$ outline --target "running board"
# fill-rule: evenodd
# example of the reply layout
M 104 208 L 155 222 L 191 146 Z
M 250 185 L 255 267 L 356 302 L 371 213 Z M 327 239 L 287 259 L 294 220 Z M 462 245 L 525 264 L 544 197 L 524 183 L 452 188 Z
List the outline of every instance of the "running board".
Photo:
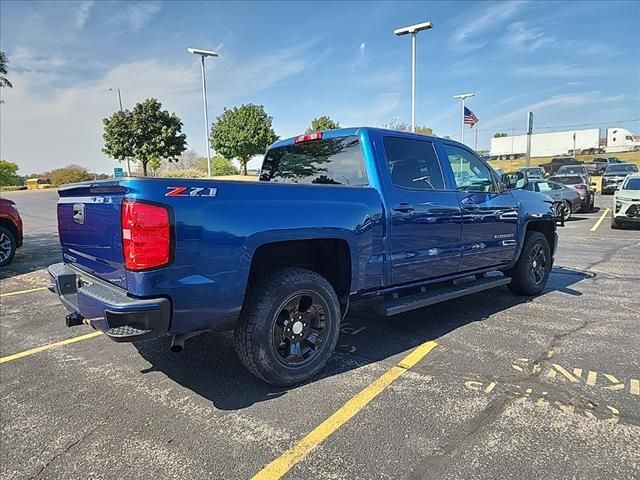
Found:
M 393 299 L 381 306 L 382 308 L 381 315 L 390 316 L 461 297 L 500 286 L 509 284 L 511 281 L 511 277 L 482 277 L 482 278 L 455 284 L 450 286 L 427 289 L 423 292 Z

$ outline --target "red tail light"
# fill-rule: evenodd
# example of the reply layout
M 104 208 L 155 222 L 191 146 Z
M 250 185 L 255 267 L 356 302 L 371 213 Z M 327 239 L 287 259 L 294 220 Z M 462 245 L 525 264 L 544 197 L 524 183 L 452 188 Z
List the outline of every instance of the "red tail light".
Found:
M 169 263 L 171 255 L 171 237 L 169 211 L 164 207 L 134 200 L 123 200 L 121 214 L 121 220 L 124 260 L 126 268 L 133 271 L 137 271 L 160 267 Z
M 295 139 L 294 143 L 299 143 L 317 140 L 321 140 L 322 138 L 322 132 L 315 132 L 297 136 Z
M 581 184 L 577 184 L 579 185 L 575 185 L 575 189 L 576 188 L 580 190 L 585 190 L 586 192 L 587 188 L 587 185 Z

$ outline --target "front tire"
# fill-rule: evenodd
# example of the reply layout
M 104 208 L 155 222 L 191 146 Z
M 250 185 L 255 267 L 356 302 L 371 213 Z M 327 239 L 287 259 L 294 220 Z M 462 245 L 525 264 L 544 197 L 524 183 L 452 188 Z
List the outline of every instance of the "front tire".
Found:
M 0 226 L 0 268 L 8 265 L 12 262 L 16 252 L 17 248 L 16 240 L 13 234 L 7 228 Z
M 289 386 L 301 383 L 313 377 L 323 369 L 334 350 L 338 339 L 341 315 L 340 306 L 336 293 L 329 282 L 317 273 L 299 268 L 285 268 L 276 270 L 257 279 L 249 288 L 241 314 L 235 329 L 234 339 L 237 354 L 244 366 L 257 377 L 275 386 Z
M 611 221 L 611 229 L 618 229 L 622 228 L 622 227 L 621 223 L 616 220 L 615 216 L 612 216 Z
M 529 231 L 526 235 L 522 251 L 516 265 L 506 274 L 513 279 L 508 286 L 511 291 L 519 295 L 532 296 L 537 295 L 542 292 L 547 283 L 552 266 L 552 260 L 550 247 L 546 237 L 542 233 L 535 231 Z

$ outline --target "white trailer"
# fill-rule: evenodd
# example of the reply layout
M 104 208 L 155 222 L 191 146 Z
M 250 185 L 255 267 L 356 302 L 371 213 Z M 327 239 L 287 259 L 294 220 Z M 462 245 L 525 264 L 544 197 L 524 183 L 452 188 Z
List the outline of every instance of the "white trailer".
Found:
M 582 151 L 590 151 L 594 153 L 600 150 L 600 144 L 599 129 L 589 129 L 585 130 L 579 130 L 560 132 L 533 134 L 531 138 L 531 157 L 542 157 L 566 154 L 574 149 Z M 518 136 L 492 138 L 491 143 L 491 158 L 517 158 L 526 155 L 527 135 L 516 135 Z
M 640 150 L 640 144 L 629 131 L 621 128 L 608 128 L 607 137 L 601 140 L 599 129 L 591 129 L 546 133 L 536 133 L 531 136 L 531 157 L 540 157 L 579 153 L 590 154 Z M 517 135 L 495 138 L 491 138 L 491 150 L 490 154 L 492 159 L 511 159 L 526 156 L 527 135 Z

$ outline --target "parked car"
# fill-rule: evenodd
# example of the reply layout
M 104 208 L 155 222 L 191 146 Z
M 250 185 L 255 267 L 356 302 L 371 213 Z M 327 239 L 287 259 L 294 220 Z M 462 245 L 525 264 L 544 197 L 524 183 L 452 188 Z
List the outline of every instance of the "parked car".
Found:
M 573 187 L 577 190 L 581 200 L 581 209 L 585 211 L 591 212 L 594 210 L 595 196 L 595 191 L 590 181 L 590 177 L 580 174 L 566 174 L 560 175 L 561 174 L 550 177 L 549 180 L 565 185 Z
M 547 174 L 551 175 L 555 174 L 560 167 L 567 165 L 576 165 L 583 164 L 583 162 L 577 160 L 573 157 L 567 156 L 560 157 L 555 157 L 549 162 L 544 164 L 538 165 L 543 168 Z
M 614 193 L 613 204 L 613 214 L 611 220 L 611 228 L 615 229 L 630 224 L 640 225 L 640 174 L 636 173 L 632 173 L 627 176 L 619 189 Z
M 582 164 L 583 165 L 566 165 L 562 166 L 557 170 L 555 175 L 583 175 L 588 177 L 589 173 L 586 165 Z
M 13 260 L 17 249 L 21 247 L 23 243 L 23 223 L 18 211 L 15 206 L 14 202 L 8 199 L 0 198 L 0 268 L 9 265 Z
M 529 296 L 541 293 L 551 270 L 557 239 L 552 199 L 536 192 L 506 189 L 490 166 L 465 145 L 447 139 L 374 128 L 349 128 L 306 134 L 276 142 L 266 151 L 258 182 L 193 179 L 126 178 L 80 183 L 60 188 L 57 209 L 63 262 L 49 266 L 53 289 L 70 312 L 66 323 L 71 326 L 86 322 L 115 341 L 127 342 L 172 335 L 172 350 L 181 351 L 187 338 L 213 330 L 234 329 L 237 355 L 248 370 L 262 380 L 277 385 L 292 385 L 309 379 L 323 368 L 335 348 L 341 323 L 351 302 L 380 299 L 379 312 L 386 317 L 505 284 L 514 292 Z
M 590 175 L 602 175 L 606 169 L 608 165 L 621 163 L 625 163 L 616 157 L 595 157 L 591 162 L 586 164 L 587 169 Z
M 616 191 L 628 174 L 638 172 L 638 167 L 634 164 L 625 163 L 621 164 L 608 165 L 602 177 L 601 192 L 603 194 L 610 194 Z
M 543 179 L 546 177 L 546 173 L 543 167 L 525 167 L 518 170 L 526 174 L 528 178 L 532 180 L 537 179 Z
M 553 203 L 557 216 L 563 215 L 565 220 L 571 218 L 572 214 L 576 212 L 582 208 L 582 201 L 578 191 L 570 186 L 565 185 L 549 180 L 533 180 L 526 184 L 524 189 L 536 192 L 544 193 L 553 199 Z

